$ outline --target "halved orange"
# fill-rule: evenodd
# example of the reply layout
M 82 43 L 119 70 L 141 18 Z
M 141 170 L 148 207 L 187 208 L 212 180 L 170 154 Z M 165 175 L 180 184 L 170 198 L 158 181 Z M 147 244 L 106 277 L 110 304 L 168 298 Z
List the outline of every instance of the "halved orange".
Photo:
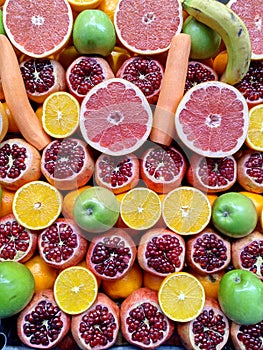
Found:
M 69 93 L 62 91 L 51 93 L 46 99 L 43 104 L 42 117 L 42 123 L 43 127 L 47 134 L 55 138 L 63 138 L 71 136 L 77 129 L 79 125 L 79 115 L 80 107 L 79 103 L 76 98 Z
M 247 135 L 246 140 L 246 145 L 250 148 L 254 150 L 261 151 L 263 151 L 263 104 L 259 104 L 259 105 L 252 107 L 249 111 L 249 123 Z
M 171 191 L 167 194 L 163 200 L 162 205 L 162 213 L 165 224 L 173 231 L 179 234 L 184 235 L 191 235 L 196 234 L 202 231 L 208 224 L 210 220 L 211 216 L 211 205 L 209 200 L 205 194 L 201 191 L 193 187 L 187 186 L 181 186 Z
M 158 195 L 153 191 L 147 188 L 141 187 L 131 189 L 131 190 L 125 193 L 121 200 L 120 207 L 120 214 L 123 221 L 127 226 L 133 229 L 138 230 L 144 230 L 148 229 L 152 227 L 157 223 L 161 216 L 161 201 Z
M 158 296 L 159 304 L 164 314 L 169 318 L 174 321 L 181 322 L 187 322 L 197 317 L 202 311 L 204 306 L 205 300 L 205 292 L 203 287 L 196 277 L 186 272 L 174 272 L 165 277 L 161 284 L 160 288 L 158 292 Z
M 89 9 L 93 9 L 97 8 L 100 4 L 102 0 L 68 0 L 69 3 L 73 11 L 77 12 L 81 12 L 81 11 Z
M 61 271 L 57 277 L 55 281 L 54 288 L 54 296 L 57 303 L 61 310 L 68 314 L 72 315 L 81 313 L 87 310 L 94 302 L 97 296 L 98 290 L 98 285 L 97 280 L 94 274 L 88 269 L 82 266 L 72 266 Z
M 15 193 L 13 201 L 12 206 L 13 213 L 17 221 L 23 226 L 29 229 L 38 230 L 46 228 L 50 225 L 57 219 L 61 212 L 62 208 L 62 195 L 55 187 L 48 183 L 43 181 L 32 181 L 20 187 Z

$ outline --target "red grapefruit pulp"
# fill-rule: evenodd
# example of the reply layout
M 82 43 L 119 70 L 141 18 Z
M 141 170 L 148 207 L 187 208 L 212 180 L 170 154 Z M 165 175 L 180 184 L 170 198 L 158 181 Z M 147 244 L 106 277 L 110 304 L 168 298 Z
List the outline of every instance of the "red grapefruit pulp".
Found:
M 126 80 L 119 78 L 113 78 L 104 81 L 95 86 L 90 90 L 82 101 L 80 115 L 80 129 L 83 137 L 86 142 L 95 149 L 103 153 L 116 156 L 131 153 L 138 149 L 147 139 L 151 130 L 152 124 L 152 112 L 149 104 L 145 96 L 139 88 L 134 84 Z
M 170 45 L 171 40 L 173 36 L 181 31 L 183 21 L 181 4 L 179 0 L 149 0 L 145 1 L 137 0 L 120 0 L 115 11 L 114 22 L 117 35 L 122 44 L 130 50 L 139 54 L 156 54 L 162 52 L 167 51 Z
M 11 42 L 18 50 L 27 55 L 38 58 L 42 57 L 46 57 L 62 49 L 67 43 L 70 37 L 73 25 L 73 16 L 71 8 L 67 0 L 44 0 L 38 1 L 16 0 L 6 0 L 3 9 L 3 20 L 6 33 Z
M 249 119 L 248 112 L 248 107 L 245 99 L 241 93 L 234 87 L 222 82 L 214 81 L 209 81 L 197 85 L 190 89 L 184 96 L 178 106 L 175 116 L 175 121 L 176 131 L 179 138 L 186 147 L 196 153 L 206 157 L 224 157 L 232 155 L 239 150 L 245 141 L 248 128 L 248 123 Z

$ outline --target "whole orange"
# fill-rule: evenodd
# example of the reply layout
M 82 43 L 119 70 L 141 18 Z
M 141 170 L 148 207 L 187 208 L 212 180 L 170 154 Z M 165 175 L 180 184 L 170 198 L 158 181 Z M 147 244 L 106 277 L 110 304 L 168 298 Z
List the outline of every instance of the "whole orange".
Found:
M 8 190 L 3 187 L 2 188 L 2 199 L 0 203 L 0 217 L 2 217 L 8 214 L 11 214 L 12 212 L 12 204 L 15 193 L 16 192 Z
M 73 209 L 75 201 L 79 194 L 89 187 L 92 187 L 87 185 L 71 191 L 66 194 L 63 199 L 62 208 L 62 213 L 65 218 L 74 220 Z
M 143 274 L 143 283 L 144 287 L 146 287 L 152 290 L 158 291 L 162 282 L 164 278 L 165 277 L 158 276 L 151 273 L 147 271 L 144 271 Z
M 219 284 L 221 279 L 225 273 L 225 271 L 221 271 L 216 273 L 210 274 L 201 275 L 193 271 L 188 271 L 197 278 L 203 286 L 205 291 L 206 296 L 211 298 L 216 299 L 218 298 L 218 292 Z
M 245 191 L 241 191 L 240 193 L 246 196 L 251 199 L 254 204 L 255 205 L 258 216 L 260 216 L 263 208 L 263 198 L 262 194 L 256 193 Z

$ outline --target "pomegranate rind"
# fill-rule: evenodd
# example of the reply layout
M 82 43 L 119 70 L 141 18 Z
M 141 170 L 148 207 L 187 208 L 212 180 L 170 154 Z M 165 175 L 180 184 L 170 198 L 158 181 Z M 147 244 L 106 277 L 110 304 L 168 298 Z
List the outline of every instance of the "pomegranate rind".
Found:
M 53 306 L 57 306 L 54 297 L 52 289 L 48 289 L 39 292 L 34 295 L 30 302 L 22 311 L 19 315 L 17 321 L 17 332 L 18 336 L 22 343 L 31 348 L 38 349 L 49 349 L 57 345 L 64 337 L 68 332 L 70 328 L 70 317 L 60 309 L 59 313 L 60 317 L 63 323 L 63 327 L 59 335 L 52 343 L 49 338 L 49 345 L 37 344 L 33 344 L 30 342 L 31 336 L 29 338 L 24 332 L 24 326 L 25 322 L 29 322 L 26 319 L 27 315 L 32 312 L 40 301 L 42 300 L 52 304 Z
M 254 325 L 242 325 L 238 324 L 233 321 L 232 320 L 230 327 L 230 337 L 233 343 L 234 347 L 235 350 L 244 350 L 249 349 L 250 344 L 249 339 L 253 340 L 252 341 L 252 346 L 253 346 L 257 349 L 262 349 L 263 345 L 262 334 L 262 321 Z M 242 334 L 243 332 L 244 336 L 237 336 Z
M 175 114 L 175 123 L 177 135 L 186 148 L 200 155 L 207 157 L 224 157 L 232 155 L 238 151 L 245 142 L 249 123 L 249 110 L 244 96 L 234 87 L 225 83 L 217 81 L 210 81 L 198 84 L 187 91 L 180 102 Z
M 97 297 L 93 305 L 86 311 L 78 315 L 73 315 L 71 319 L 71 332 L 73 337 L 80 349 L 88 349 L 92 348 L 94 350 L 101 350 L 106 349 L 116 343 L 120 326 L 120 313 L 119 306 L 113 301 L 104 293 L 100 292 Z M 80 331 L 81 323 L 86 322 L 81 320 L 91 311 L 95 310 L 99 306 L 104 307 L 108 309 L 108 312 L 114 316 L 114 320 L 115 326 L 113 333 L 111 334 L 112 338 L 110 342 L 109 339 L 105 345 L 90 346 L 90 343 L 86 343 Z M 97 326 L 95 322 L 92 326 L 89 325 L 90 329 L 90 333 L 94 332 L 94 333 L 98 332 L 106 338 L 102 330 L 99 322 Z M 104 327 L 109 327 L 112 325 L 108 324 L 108 318 Z
M 142 146 L 147 139 L 151 131 L 153 117 L 151 108 L 145 96 L 139 88 L 134 84 L 124 79 L 118 78 L 113 78 L 104 81 L 93 87 L 84 98 L 81 104 L 80 117 L 80 130 L 83 137 L 86 142 L 95 149 L 103 153 L 116 156 L 134 152 Z
M 126 48 L 135 53 L 145 55 L 152 55 L 164 52 L 169 49 L 171 40 L 174 35 L 181 32 L 183 22 L 182 7 L 180 1 L 176 0 L 169 0 L 165 2 L 153 1 L 142 2 L 139 0 L 133 1 L 132 7 L 129 0 L 122 0 L 119 1 L 114 14 L 114 23 L 116 32 L 119 40 Z
M 129 295 L 122 303 L 120 307 L 121 329 L 122 334 L 127 341 L 133 345 L 138 346 L 143 349 L 151 349 L 156 348 L 161 345 L 169 339 L 173 333 L 174 329 L 174 323 L 167 317 L 163 313 L 158 303 L 158 292 L 147 288 L 143 287 L 138 289 Z M 151 343 L 146 346 L 143 342 L 139 342 L 133 339 L 132 334 L 128 329 L 128 326 L 126 321 L 132 309 L 139 307 L 143 302 L 149 303 L 158 309 L 158 312 L 162 314 L 167 325 L 166 330 L 163 330 L 163 338 Z
M 237 239 L 232 242 L 232 251 L 231 255 L 232 261 L 234 268 L 247 270 L 252 272 L 261 279 L 263 279 L 263 255 L 262 251 L 263 243 L 263 235 L 260 231 L 255 230 L 247 236 Z M 257 256 L 253 250 L 248 249 L 248 247 L 253 243 L 258 244 L 258 250 L 259 252 Z M 245 264 L 246 262 L 247 266 L 244 265 L 242 261 L 242 256 L 240 256 L 244 254 Z M 247 251 L 245 256 L 244 251 L 247 247 Z M 250 262 L 249 257 L 251 260 Z
M 29 245 L 28 246 L 26 250 L 19 250 L 12 260 L 22 263 L 24 263 L 30 259 L 34 254 L 36 250 L 37 246 L 37 241 L 38 237 L 36 233 L 29 230 L 21 226 L 28 236 L 28 241 L 24 242 Z M 15 242 L 17 239 L 17 235 L 16 231 L 10 238 L 8 238 L 3 234 L 8 232 L 4 228 L 3 232 L 5 233 L 0 233 L 1 241 L 3 238 L 4 244 L 0 243 L 0 251 L 1 253 L 0 258 L 0 262 L 3 261 L 10 260 L 10 258 L 6 259 L 3 255 L 4 249 L 5 245 L 9 246 L 7 241 L 9 240 L 9 242 L 13 242 L 13 245 L 20 247 Z M 12 223 L 16 221 L 15 216 L 12 214 L 8 214 L 0 218 L 0 226 L 1 228 L 5 226 L 7 222 L 11 222 Z M 24 245 L 23 243 L 23 247 L 24 249 Z M 9 231 L 8 234 L 9 236 Z M 23 240 L 24 241 L 24 237 Z
M 114 157 L 117 160 L 121 161 L 127 159 L 132 166 L 130 170 L 132 174 L 129 177 L 127 176 L 124 178 L 123 183 L 116 182 L 116 186 L 112 186 L 110 179 L 114 172 L 121 172 L 118 166 L 114 168 L 107 162 L 108 155 L 102 154 L 98 157 L 95 163 L 94 174 L 95 181 L 98 185 L 106 188 L 110 190 L 115 194 L 123 193 L 133 188 L 138 184 L 139 180 L 139 160 L 135 154 L 130 153 L 124 156 Z M 111 168 L 104 176 L 108 178 L 110 181 L 105 181 L 102 176 L 101 163 L 105 163 L 105 165 Z
M 55 2 L 48 0 L 32 3 L 30 7 L 26 1 L 22 0 L 6 0 L 3 7 L 3 21 L 6 34 L 13 45 L 21 52 L 31 57 L 40 58 L 47 57 L 63 49 L 69 41 L 73 27 L 73 13 L 67 0 L 59 0 Z
M 214 331 L 216 336 L 221 336 L 222 341 L 216 344 L 214 348 L 219 350 L 223 348 L 226 344 L 228 340 L 230 332 L 230 327 L 229 322 L 227 318 L 221 310 L 219 304 L 216 300 L 207 297 L 205 302 L 204 307 L 202 312 L 206 312 L 213 311 L 215 315 L 214 317 L 214 321 L 217 322 L 217 316 L 222 317 L 222 319 L 225 324 L 225 328 L 224 329 L 225 333 L 222 337 L 221 332 L 221 327 L 220 329 L 220 333 L 211 326 L 211 328 L 204 324 L 203 328 L 204 327 L 202 335 L 201 340 L 205 338 L 207 333 L 208 340 L 207 343 L 210 339 L 210 337 L 213 337 L 212 334 Z M 196 317 L 195 319 L 187 322 L 177 322 L 177 330 L 178 334 L 183 346 L 187 349 L 201 349 L 200 344 L 195 344 L 195 338 L 200 340 L 200 337 L 196 337 L 193 332 L 194 325 L 196 322 Z
M 184 267 L 186 250 L 184 238 L 180 235 L 175 233 L 167 228 L 155 228 L 147 231 L 141 236 L 138 247 L 137 254 L 138 263 L 144 271 L 147 271 L 157 276 L 164 277 L 168 275 L 169 273 L 174 272 L 182 271 Z M 147 245 L 151 242 L 153 244 L 153 239 L 158 239 L 167 235 L 178 239 L 178 242 L 182 250 L 179 255 L 178 258 L 180 262 L 180 266 L 175 266 L 169 258 L 169 252 L 167 255 L 167 251 L 163 250 L 164 259 L 167 259 L 170 264 L 174 266 L 174 271 L 170 271 L 165 273 L 159 272 L 153 267 L 149 266 L 148 261 L 149 258 L 146 257 L 147 249 Z M 174 254 L 172 254 L 172 261 L 174 258 Z

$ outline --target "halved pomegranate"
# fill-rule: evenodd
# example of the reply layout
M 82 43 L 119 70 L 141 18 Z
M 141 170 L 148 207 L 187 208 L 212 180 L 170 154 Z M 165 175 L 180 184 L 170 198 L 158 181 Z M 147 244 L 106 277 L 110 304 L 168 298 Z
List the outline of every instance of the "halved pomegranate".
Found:
M 164 73 L 164 69 L 162 65 L 158 60 L 151 57 L 135 56 L 124 61 L 124 62 L 117 72 L 116 77 L 122 78 L 127 80 L 133 83 L 139 87 L 146 97 L 149 103 L 153 104 L 157 102 L 159 94 Z
M 231 322 L 230 331 L 230 336 L 233 343 L 234 347 L 235 350 L 256 350 L 263 349 L 263 321 L 253 325 L 241 325 L 234 322 Z
M 83 237 L 79 228 L 72 220 L 63 218 L 59 218 L 47 228 L 42 231 L 38 238 L 38 244 L 39 254 L 48 265 L 57 269 L 64 269 L 70 266 L 74 266 L 83 260 L 87 251 L 88 244 L 87 240 Z
M 35 294 L 31 301 L 22 311 L 19 315 L 17 321 L 17 331 L 19 339 L 27 346 L 34 349 L 49 349 L 55 347 L 66 335 L 70 328 L 70 317 L 61 310 L 57 305 L 54 299 L 53 290 L 44 290 Z
M 106 59 L 100 57 L 80 56 L 75 59 L 69 66 L 66 71 L 66 83 L 70 93 L 74 96 L 81 102 L 90 89 L 102 81 L 107 79 L 114 78 L 114 74 L 111 68 Z
M 234 240 L 232 243 L 232 260 L 233 266 L 237 269 L 242 268 L 240 269 L 248 270 L 256 274 L 259 278 L 263 279 L 263 234 L 258 231 L 254 231 L 247 236 L 239 239 Z
M 211 274 L 226 269 L 230 263 L 231 257 L 231 244 L 227 237 L 223 237 L 212 228 L 208 227 L 203 231 L 187 240 L 186 245 L 186 259 L 187 265 L 195 271 L 201 274 Z
M 233 156 L 229 156 L 221 158 L 208 158 L 195 154 L 190 157 L 190 164 L 187 170 L 186 178 L 190 185 L 199 189 L 207 193 L 214 193 L 226 191 L 232 187 L 235 184 L 237 175 L 237 162 Z
M 98 277 L 103 280 L 118 279 L 125 275 L 132 267 L 136 257 L 137 249 L 135 243 L 126 231 L 119 228 L 113 228 L 104 233 L 96 236 L 91 240 L 86 257 L 86 262 L 89 269 Z
M 182 343 L 187 350 L 198 349 L 214 349 L 218 350 L 223 349 L 227 342 L 229 337 L 230 332 L 229 327 L 229 321 L 220 308 L 219 303 L 215 300 L 210 298 L 206 298 L 205 304 L 203 310 L 199 316 L 193 320 L 188 322 L 182 323 L 177 323 L 177 331 Z
M 155 145 L 155 146 L 148 148 L 144 153 L 141 158 L 140 167 L 141 176 L 148 188 L 153 190 L 158 193 L 167 193 L 180 185 L 183 179 L 186 172 L 187 167 L 185 158 L 183 154 L 173 146 L 168 147 L 159 145 Z
M 140 288 L 136 290 L 122 302 L 120 309 L 121 327 L 122 334 L 127 341 L 133 345 L 143 349 L 153 349 L 157 348 L 165 342 L 172 336 L 174 329 L 174 323 L 164 315 L 158 303 L 158 292 L 147 288 Z
M 237 159 L 237 180 L 239 183 L 245 190 L 256 193 L 263 193 L 263 152 L 255 151 L 251 149 L 246 149 L 244 153 Z
M 74 338 L 80 349 L 95 349 L 102 350 L 110 347 L 116 343 L 120 326 L 119 310 L 119 306 L 114 302 L 104 293 L 98 293 L 96 301 L 88 310 L 81 314 L 72 316 L 71 327 L 71 331 Z
M 33 146 L 27 142 L 23 139 L 17 138 L 13 138 L 3 141 L 0 145 L 0 184 L 6 188 L 12 190 L 16 190 L 23 185 L 31 181 L 40 179 L 41 175 L 41 156 L 38 150 Z
M 94 171 L 95 181 L 99 186 L 105 187 L 112 191 L 113 193 L 117 194 L 125 192 L 134 187 L 138 184 L 139 180 L 139 161 L 136 155 L 131 153 L 123 156 L 113 156 L 102 154 L 98 157 L 95 163 L 95 167 Z
M 205 64 L 197 61 L 190 61 L 188 64 L 188 68 L 186 80 L 185 84 L 185 88 L 184 92 L 188 91 L 190 88 L 200 83 L 208 81 L 218 80 L 218 76 L 217 74 L 212 68 Z
M 55 139 L 45 147 L 42 154 L 41 163 L 41 170 L 47 181 L 60 190 L 73 190 L 85 185 L 89 181 L 93 174 L 94 168 L 94 161 L 92 152 L 88 145 L 82 140 L 75 138 L 68 138 L 61 140 Z
M 13 214 L 9 214 L 0 218 L 0 261 L 11 260 L 17 261 L 23 263 L 30 259 L 34 254 L 36 250 L 37 244 L 37 234 L 27 229 L 18 223 Z
M 137 258 L 140 265 L 142 269 L 156 275 L 164 277 L 171 273 L 180 271 L 184 268 L 185 256 L 185 242 L 183 237 L 173 232 L 167 228 L 155 228 L 149 230 L 143 234 L 140 240 L 138 247 Z
M 53 59 L 45 58 L 27 58 L 20 63 L 20 68 L 21 72 L 24 82 L 27 94 L 30 100 L 34 101 L 40 104 L 43 103 L 47 96 L 54 92 L 61 91 L 66 91 L 66 72 L 61 63 Z

